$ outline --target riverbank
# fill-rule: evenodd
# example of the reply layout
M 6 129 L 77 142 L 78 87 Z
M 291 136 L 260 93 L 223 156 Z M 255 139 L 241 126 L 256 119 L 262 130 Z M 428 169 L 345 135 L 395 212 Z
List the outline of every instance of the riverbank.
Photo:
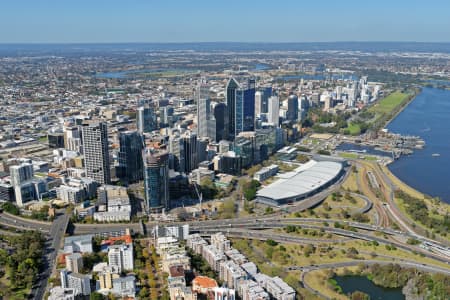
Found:
M 415 89 L 413 94 L 408 97 L 406 101 L 402 101 L 399 105 L 392 110 L 393 113 L 394 111 L 394 115 L 393 115 L 384 123 L 382 128 L 386 128 L 395 118 L 409 106 L 421 91 L 420 89 Z
M 450 124 L 447 117 L 450 113 L 450 91 L 424 87 L 421 92 L 414 99 L 396 118 L 391 121 L 387 127 L 389 131 L 398 133 L 404 135 L 419 136 L 426 142 L 426 146 L 421 150 L 416 150 L 409 155 L 404 156 L 389 165 L 389 170 L 397 177 L 410 186 L 424 194 L 434 197 L 440 197 L 442 201 L 450 203 L 450 186 L 447 179 L 450 178 L 450 154 L 449 150 L 450 130 Z M 410 193 L 419 196 L 423 196 L 413 192 Z
M 415 189 L 408 185 L 403 182 L 398 178 L 385 166 L 379 166 L 384 173 L 395 186 L 399 190 L 414 198 L 418 199 L 424 203 L 428 210 L 428 216 L 437 220 L 443 222 L 446 215 L 450 214 L 450 205 L 445 202 L 437 200 Z M 422 229 L 426 232 L 431 232 L 432 236 L 434 233 L 440 240 L 450 242 L 450 236 L 447 235 L 447 232 L 437 232 L 435 227 L 431 228 L 427 226 L 420 221 L 416 219 L 407 212 L 406 206 L 404 199 L 401 199 L 394 196 L 394 200 L 396 205 L 401 212 L 409 221 L 409 223 Z

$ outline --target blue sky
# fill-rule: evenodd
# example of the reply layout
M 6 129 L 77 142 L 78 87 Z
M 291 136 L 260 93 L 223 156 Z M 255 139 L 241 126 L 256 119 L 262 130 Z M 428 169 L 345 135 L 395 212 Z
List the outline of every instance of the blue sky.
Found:
M 311 42 L 334 41 L 419 41 L 428 42 L 435 41 L 450 42 L 450 1 L 440 0 L 368 0 L 334 0 L 275 0 L 271 1 L 259 0 L 208 0 L 42 0 L 5 0 L 0 2 L 0 43 L 32 43 L 123 42 L 210 42 L 214 41 L 261 42 Z

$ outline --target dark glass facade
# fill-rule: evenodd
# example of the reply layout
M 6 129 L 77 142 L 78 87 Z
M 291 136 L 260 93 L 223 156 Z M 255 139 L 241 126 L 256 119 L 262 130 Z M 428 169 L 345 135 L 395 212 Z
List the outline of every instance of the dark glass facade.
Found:
M 169 183 L 168 152 L 164 151 L 162 152 L 151 149 L 145 149 L 143 154 L 144 162 L 144 178 L 145 198 L 148 210 L 151 212 L 159 212 L 163 209 L 169 207 Z
M 121 180 L 127 183 L 134 183 L 143 180 L 143 165 L 142 152 L 144 145 L 143 136 L 139 133 L 134 131 L 130 131 L 126 132 L 121 132 L 119 135 L 120 150 L 119 153 L 119 160 L 120 176 L 118 176 Z

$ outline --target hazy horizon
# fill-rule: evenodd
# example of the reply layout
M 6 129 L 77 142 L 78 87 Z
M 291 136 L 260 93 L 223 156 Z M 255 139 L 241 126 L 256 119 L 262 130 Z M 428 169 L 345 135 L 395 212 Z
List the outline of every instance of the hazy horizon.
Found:
M 296 1 L 292 0 L 268 1 L 244 1 L 230 0 L 222 2 L 201 0 L 193 1 L 172 0 L 168 1 L 139 1 L 99 0 L 59 1 L 43 0 L 39 1 L 24 0 L 0 2 L 0 26 L 4 29 L 0 37 L 0 43 L 14 44 L 19 43 L 55 44 L 64 43 L 133 43 L 244 42 L 296 43 L 321 42 L 345 42 L 349 41 L 364 42 L 380 41 L 393 42 L 432 42 L 443 43 L 450 42 L 450 20 L 447 15 L 450 10 L 449 1 L 437 0 L 427 3 L 417 0 L 381 1 L 363 2 L 354 0 L 340 1 Z

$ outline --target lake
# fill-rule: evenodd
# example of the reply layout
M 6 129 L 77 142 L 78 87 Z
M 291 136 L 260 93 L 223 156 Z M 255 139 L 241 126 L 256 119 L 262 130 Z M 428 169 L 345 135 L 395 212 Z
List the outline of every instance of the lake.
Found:
M 426 194 L 439 197 L 445 202 L 450 203 L 450 101 L 450 91 L 448 90 L 433 88 L 423 88 L 422 92 L 387 126 L 390 131 L 406 135 L 414 135 L 422 137 L 426 143 L 424 150 L 415 150 L 412 155 L 404 156 L 389 165 L 389 169 L 401 180 L 412 187 Z M 439 156 L 432 156 L 437 153 Z
M 402 292 L 402 288 L 384 288 L 376 285 L 370 280 L 363 276 L 336 276 L 334 278 L 342 289 L 344 294 L 348 294 L 353 292 L 357 290 L 365 293 L 369 295 L 371 300 L 381 300 L 385 299 L 394 300 L 405 300 L 405 297 Z

